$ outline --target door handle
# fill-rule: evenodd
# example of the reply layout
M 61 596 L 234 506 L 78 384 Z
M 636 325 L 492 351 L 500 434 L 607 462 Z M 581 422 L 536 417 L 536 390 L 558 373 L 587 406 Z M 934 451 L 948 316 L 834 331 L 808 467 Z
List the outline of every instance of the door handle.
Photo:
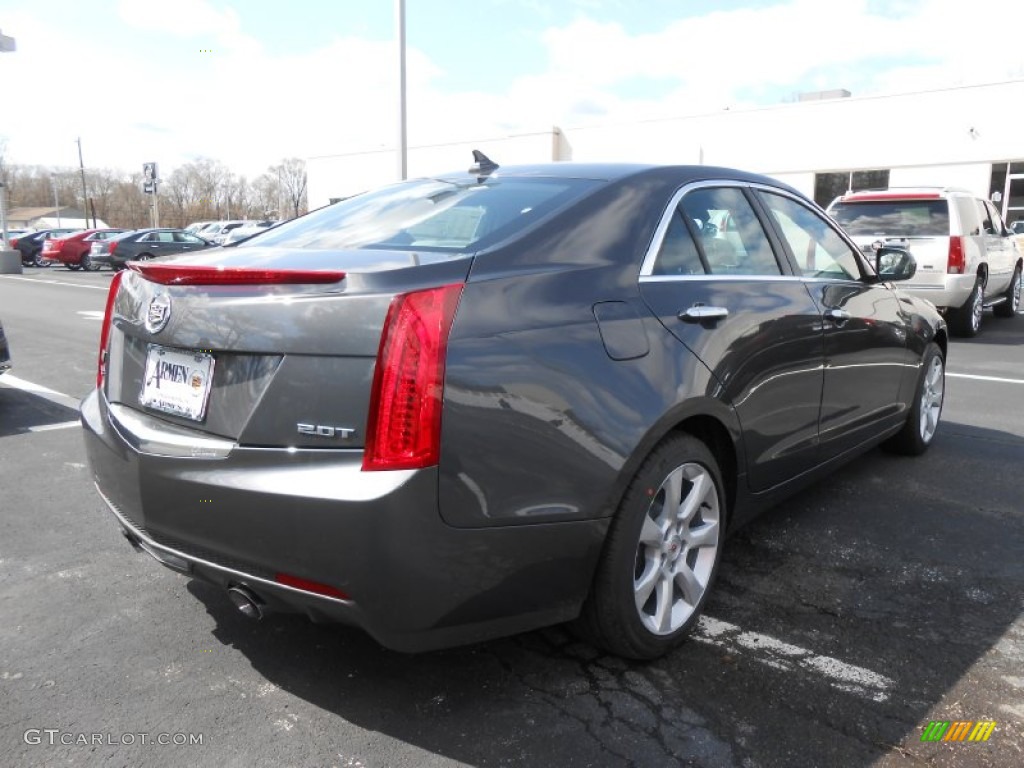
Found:
M 845 322 L 850 319 L 852 315 L 844 310 L 835 308 L 829 308 L 824 311 L 824 317 L 837 323 Z
M 728 309 L 724 307 L 699 305 L 695 305 L 678 313 L 678 318 L 686 322 L 700 322 L 710 320 L 719 320 L 728 317 Z

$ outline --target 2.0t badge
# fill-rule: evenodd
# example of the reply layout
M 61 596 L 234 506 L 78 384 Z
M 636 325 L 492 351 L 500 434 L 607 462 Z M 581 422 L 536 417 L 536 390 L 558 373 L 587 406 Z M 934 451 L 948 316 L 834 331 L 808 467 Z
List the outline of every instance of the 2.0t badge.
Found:
M 146 330 L 153 334 L 160 332 L 169 322 L 171 310 L 171 300 L 169 295 L 165 293 L 157 293 L 150 301 L 144 323 Z

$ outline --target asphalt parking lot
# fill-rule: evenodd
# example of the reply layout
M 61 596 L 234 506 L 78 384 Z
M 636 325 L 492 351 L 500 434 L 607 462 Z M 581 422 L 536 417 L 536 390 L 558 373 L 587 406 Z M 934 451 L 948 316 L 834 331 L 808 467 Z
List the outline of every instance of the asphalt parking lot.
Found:
M 1024 765 L 1024 316 L 1002 321 L 987 312 L 980 336 L 951 344 L 944 422 L 928 455 L 912 460 L 874 451 L 745 528 L 728 542 L 716 590 L 697 636 L 663 660 L 645 665 L 600 655 L 560 627 L 462 649 L 410 657 L 383 650 L 359 631 L 278 615 L 255 624 L 239 616 L 223 594 L 166 570 L 128 546 L 91 486 L 75 406 L 94 384 L 97 339 L 110 272 L 79 273 L 53 268 L 0 277 L 0 313 L 16 365 L 0 384 L 0 765 L 392 766 L 809 766 Z M 986 742 L 922 742 L 922 731 L 932 721 L 995 721 Z

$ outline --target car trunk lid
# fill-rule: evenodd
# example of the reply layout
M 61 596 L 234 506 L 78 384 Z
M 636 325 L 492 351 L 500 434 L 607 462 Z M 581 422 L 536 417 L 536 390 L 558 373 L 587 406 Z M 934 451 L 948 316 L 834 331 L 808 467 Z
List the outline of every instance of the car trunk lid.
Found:
M 332 252 L 250 247 L 188 255 L 134 265 L 123 279 L 112 308 L 105 389 L 108 401 L 171 431 L 225 439 L 244 446 L 302 448 L 362 448 L 364 443 L 375 364 L 388 309 L 396 295 L 466 280 L 472 259 L 444 257 L 427 263 L 407 252 L 358 250 Z

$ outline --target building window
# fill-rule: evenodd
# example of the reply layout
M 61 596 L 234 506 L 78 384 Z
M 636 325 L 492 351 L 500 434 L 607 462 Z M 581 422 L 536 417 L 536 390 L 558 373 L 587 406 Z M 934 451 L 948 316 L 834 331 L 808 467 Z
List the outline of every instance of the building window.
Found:
M 849 171 L 815 174 L 815 182 L 814 199 L 822 208 L 826 207 L 837 197 L 851 191 L 857 191 L 869 189 L 886 189 L 889 184 L 889 169 Z
M 995 204 L 1005 222 L 1011 226 L 1018 220 L 1024 220 L 1024 160 L 1008 163 L 994 163 L 992 167 L 989 197 Z

